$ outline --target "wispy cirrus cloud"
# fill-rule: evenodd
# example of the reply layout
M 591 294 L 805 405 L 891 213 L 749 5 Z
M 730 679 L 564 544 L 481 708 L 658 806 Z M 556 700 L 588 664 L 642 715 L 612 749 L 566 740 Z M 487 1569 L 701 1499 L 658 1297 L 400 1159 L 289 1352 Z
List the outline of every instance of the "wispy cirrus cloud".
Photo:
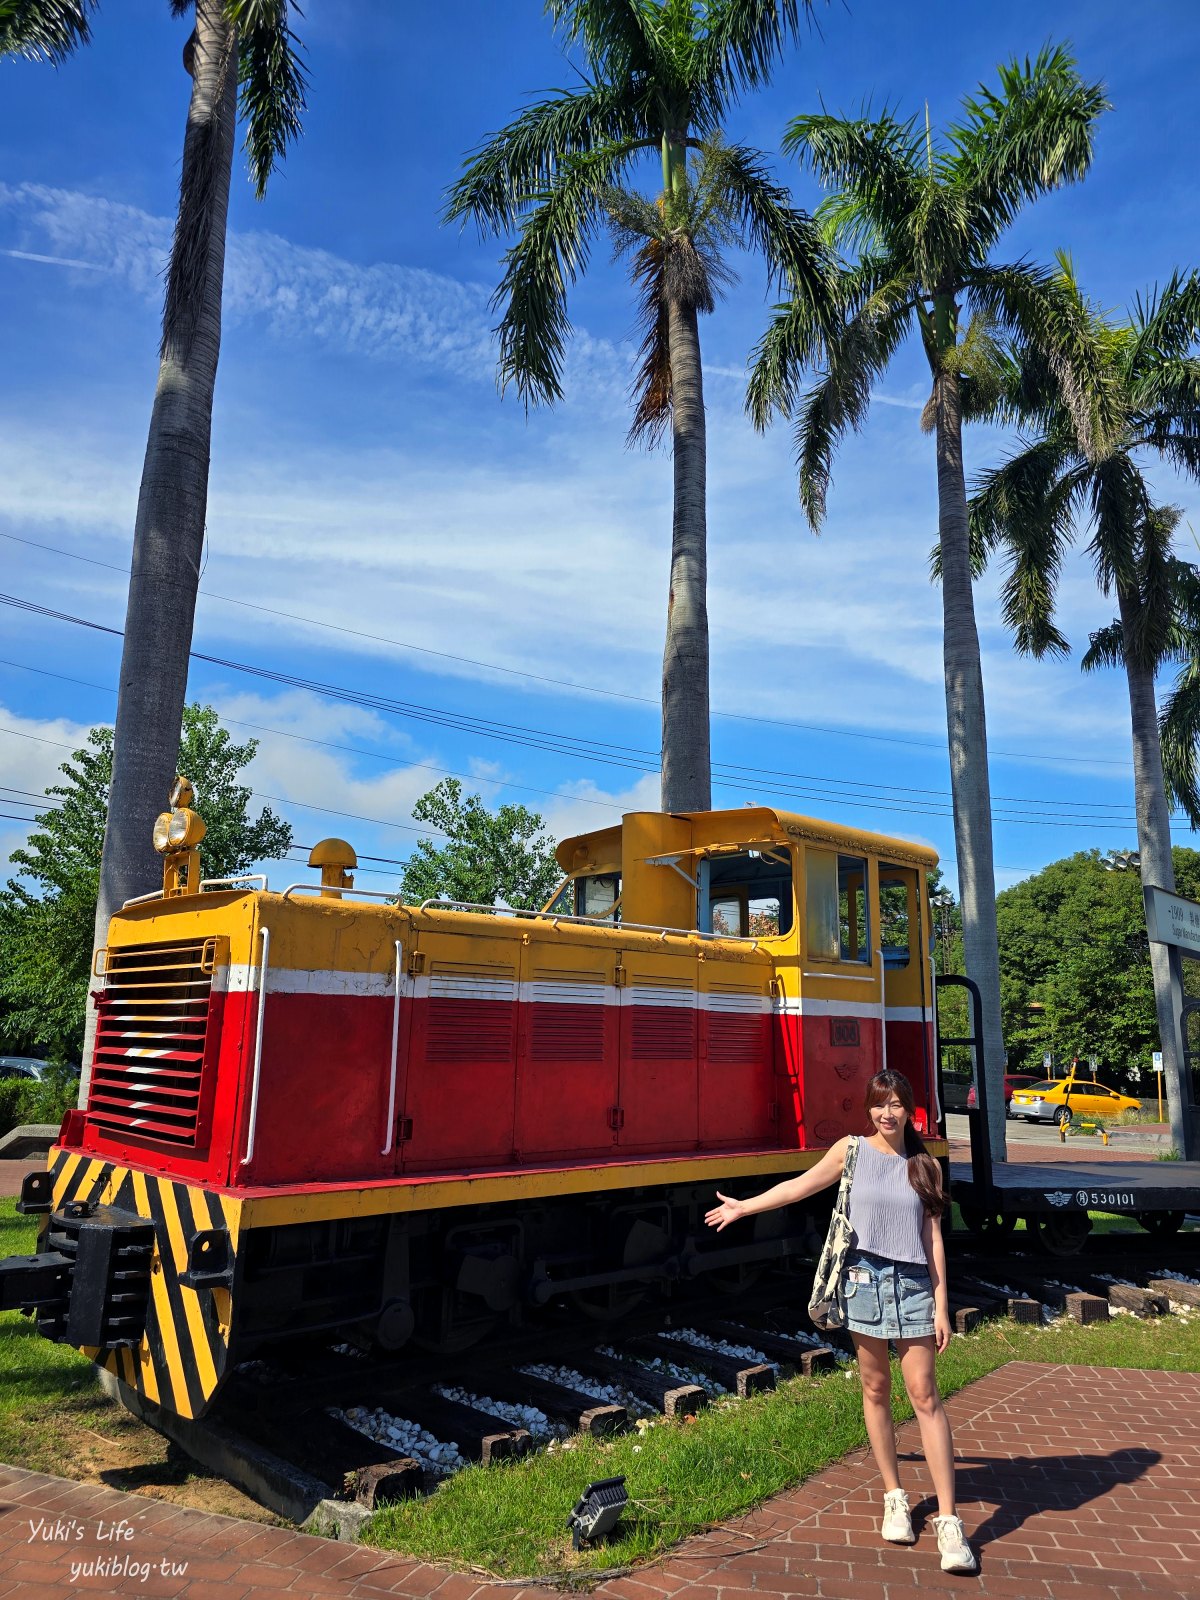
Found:
M 484 287 L 423 269 L 385 262 L 363 265 L 321 249 L 298 245 L 270 232 L 231 233 L 227 248 L 224 315 L 260 321 L 275 338 L 315 340 L 345 352 L 382 360 L 416 361 L 468 381 L 494 383 L 495 352 L 488 292 Z M 0 253 L 31 263 L 83 270 L 120 280 L 136 294 L 158 300 L 171 242 L 172 220 L 102 197 L 35 184 L 0 184 L 0 228 L 9 240 Z M 569 354 L 573 378 L 619 395 L 628 381 L 628 363 L 614 344 L 579 330 Z

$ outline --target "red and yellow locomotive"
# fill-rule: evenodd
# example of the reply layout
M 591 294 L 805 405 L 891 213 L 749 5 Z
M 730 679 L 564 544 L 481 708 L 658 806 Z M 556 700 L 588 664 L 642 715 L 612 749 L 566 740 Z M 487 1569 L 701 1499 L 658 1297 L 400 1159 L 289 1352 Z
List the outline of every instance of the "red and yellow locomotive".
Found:
M 859 1128 L 865 1081 L 885 1064 L 910 1078 L 923 1131 L 939 1134 L 926 875 L 936 856 L 915 845 L 761 807 L 678 815 L 640 813 L 558 847 L 565 883 L 540 914 L 435 902 L 414 908 L 352 888 L 350 847 L 330 840 L 312 853 L 323 880 L 269 893 L 264 881 L 201 882 L 194 843 L 203 826 L 185 805 L 161 821 L 165 890 L 114 915 L 99 963 L 98 1028 L 86 1108 L 68 1114 L 47 1170 L 27 1178 L 21 1208 L 46 1214 L 37 1256 L 0 1264 L 0 1303 L 32 1309 L 44 1334 L 78 1346 L 146 1400 L 187 1417 L 204 1413 L 233 1365 L 276 1341 L 331 1329 L 381 1345 L 462 1348 L 497 1323 L 564 1300 L 600 1318 L 673 1281 L 703 1278 L 724 1289 L 812 1244 L 813 1219 L 769 1212 L 736 1242 L 707 1236 L 702 1221 L 716 1186 L 753 1188 L 813 1163 L 839 1135 Z

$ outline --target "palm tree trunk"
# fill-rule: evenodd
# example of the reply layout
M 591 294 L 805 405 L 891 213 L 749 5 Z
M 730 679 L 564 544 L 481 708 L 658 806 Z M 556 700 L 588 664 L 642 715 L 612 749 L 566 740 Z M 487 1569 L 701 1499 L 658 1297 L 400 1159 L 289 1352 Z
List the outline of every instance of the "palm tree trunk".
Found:
M 697 311 L 673 302 L 669 308 L 668 336 L 671 373 L 674 496 L 671 568 L 662 688 L 662 751 L 661 806 L 667 812 L 706 810 L 711 807 L 706 522 L 706 430 Z
M 102 858 L 95 933 L 97 947 L 106 942 L 109 917 L 127 899 L 157 888 L 162 872 L 150 840 L 154 819 L 165 806 L 176 769 L 206 515 L 213 393 L 219 353 L 227 211 L 236 120 L 236 40 L 221 0 L 196 0 L 194 33 L 184 57 L 193 80 L 181 170 L 180 200 L 168 276 L 160 363 L 136 516 L 115 733 L 114 761 Z M 94 1012 L 89 1009 L 79 1104 L 86 1104 L 95 1026 Z
M 957 373 L 940 371 L 934 378 L 942 592 L 944 615 L 944 666 L 948 739 L 966 974 L 979 986 L 983 1015 L 983 1059 L 988 1101 L 988 1136 L 993 1162 L 1006 1160 L 1003 1082 L 1005 1058 L 1002 1033 L 990 791 L 983 683 L 969 552 L 967 500 L 963 465 L 961 400 Z
M 1163 772 L 1153 667 L 1138 662 L 1137 634 L 1138 596 L 1118 586 L 1118 603 L 1122 629 L 1131 718 L 1137 828 L 1142 883 L 1174 892 L 1175 882 L 1171 849 L 1170 818 Z M 1163 1057 L 1163 1074 L 1173 1146 L 1184 1156 L 1188 1156 L 1190 1140 L 1183 1091 L 1183 1072 L 1168 947 L 1153 941 L 1149 946 L 1157 1019 Z

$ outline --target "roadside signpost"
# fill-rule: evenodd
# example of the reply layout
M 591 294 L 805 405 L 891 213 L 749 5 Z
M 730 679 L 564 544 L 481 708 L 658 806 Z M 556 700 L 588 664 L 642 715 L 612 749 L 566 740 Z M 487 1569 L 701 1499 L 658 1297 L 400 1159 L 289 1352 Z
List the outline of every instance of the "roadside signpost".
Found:
M 1200 903 L 1155 886 L 1143 884 L 1143 892 L 1149 940 L 1166 947 L 1170 980 L 1169 1017 L 1159 1010 L 1159 1024 L 1164 1049 L 1154 1054 L 1154 1064 L 1161 1096 L 1167 1055 L 1170 1059 L 1171 1078 L 1165 1086 L 1173 1139 L 1183 1159 L 1196 1159 L 1200 1152 L 1200 1109 L 1195 1104 L 1192 1092 L 1191 1053 L 1188 1047 L 1188 1016 L 1200 1009 L 1200 1002 L 1184 1002 L 1182 958 L 1200 959 Z
M 1163 1073 L 1164 1069 L 1163 1052 L 1159 1050 L 1152 1053 L 1152 1068 L 1157 1078 L 1158 1114 L 1158 1121 L 1163 1121 Z

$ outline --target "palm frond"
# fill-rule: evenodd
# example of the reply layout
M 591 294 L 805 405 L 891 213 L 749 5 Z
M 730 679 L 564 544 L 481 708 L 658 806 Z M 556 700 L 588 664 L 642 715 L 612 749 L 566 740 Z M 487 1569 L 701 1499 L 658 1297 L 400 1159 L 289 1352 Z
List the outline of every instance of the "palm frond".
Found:
M 967 121 L 950 129 L 949 138 L 956 152 L 955 176 L 969 196 L 974 232 L 987 249 L 1012 223 L 1023 204 L 1084 175 L 1091 164 L 1096 121 L 1109 106 L 1101 84 L 1084 81 L 1072 56 L 1061 46 L 1046 45 L 1033 61 L 1014 60 L 999 68 L 999 90 L 981 85 L 976 97 L 966 100 Z
M 1163 770 L 1170 801 L 1184 810 L 1193 829 L 1200 829 L 1200 761 L 1197 756 L 1200 745 L 1200 654 L 1195 654 L 1180 674 L 1160 713 L 1160 736 Z M 1200 652 L 1200 639 L 1194 642 Z
M 560 91 L 526 109 L 521 116 L 480 145 L 466 161 L 461 178 L 447 191 L 444 221 L 473 219 L 482 234 L 502 234 L 516 225 L 525 211 L 552 186 L 562 165 L 577 156 L 643 139 L 645 146 L 658 143 L 648 133 L 629 86 L 596 81 L 579 90 Z
M 905 306 L 878 314 L 864 312 L 852 319 L 827 346 L 826 370 L 797 406 L 792 406 L 801 504 L 811 527 L 818 532 L 824 519 L 834 453 L 846 430 L 859 431 L 866 420 L 874 382 L 881 376 L 908 330 L 911 308 Z
M 708 143 L 701 169 L 736 221 L 745 244 L 758 251 L 766 261 L 772 284 L 790 287 L 793 294 L 808 298 L 814 306 L 827 304 L 832 297 L 834 262 L 811 215 L 792 206 L 789 191 L 772 179 L 762 154 L 746 147 Z
M 306 105 L 308 74 L 302 58 L 303 47 L 289 24 L 294 0 L 225 0 L 226 16 L 236 29 L 240 112 L 246 124 L 245 147 L 257 196 L 263 198 L 270 176 L 285 155 L 289 144 L 299 137 Z
M 788 44 L 797 38 L 803 20 L 812 16 L 813 0 L 708 0 L 703 13 L 703 35 L 697 43 L 695 57 L 695 78 L 718 87 L 725 105 L 735 101 L 739 92 L 764 86 Z
M 1120 619 L 1115 619 L 1107 625 L 1091 633 L 1089 647 L 1081 659 L 1081 669 L 1086 672 L 1123 665 L 1124 659 L 1124 634 Z
M 603 69 L 603 76 L 614 82 L 649 70 L 651 63 L 647 36 L 659 7 L 642 0 L 557 0 L 546 0 L 545 11 L 568 39 L 581 43 L 592 62 Z
M 1161 290 L 1156 287 L 1145 296 L 1137 295 L 1130 319 L 1133 341 L 1129 356 L 1129 369 L 1135 385 L 1145 380 L 1153 369 L 1164 363 L 1183 360 L 1191 352 L 1200 336 L 1200 274 L 1195 271 L 1185 274 L 1176 269 Z
M 90 42 L 90 16 L 98 0 L 0 0 L 0 60 L 11 55 L 59 66 L 77 49 Z
M 1111 360 L 1103 325 L 1064 274 L 1025 261 L 1009 265 L 980 265 L 964 273 L 964 285 L 973 309 L 984 313 L 1043 360 L 1053 378 L 1057 396 L 1069 415 L 1082 451 L 1093 460 L 1102 457 L 1127 428 L 1119 377 Z
M 1138 597 L 1137 618 L 1127 649 L 1131 647 L 1137 661 L 1157 668 L 1179 645 L 1179 631 L 1176 625 L 1176 600 L 1179 563 L 1173 557 L 1172 548 L 1175 531 L 1183 515 L 1179 507 L 1155 504 L 1149 508 L 1138 529 Z
M 787 126 L 780 146 L 786 154 L 795 155 L 830 191 L 853 195 L 853 208 L 845 214 L 853 218 L 856 238 L 868 227 L 894 247 L 897 232 L 903 229 L 916 206 L 924 178 L 922 155 L 924 142 L 914 120 L 900 122 L 886 114 L 878 119 L 849 119 L 822 113 L 797 116 Z
M 499 339 L 499 380 L 501 391 L 513 384 L 525 405 L 551 402 L 562 397 L 561 379 L 563 355 L 571 327 L 566 310 L 566 292 L 586 265 L 593 233 L 604 215 L 605 200 L 635 151 L 631 146 L 607 146 L 562 164 L 553 182 L 523 219 L 518 239 L 504 256 L 505 273 L 491 303 L 504 311 L 496 331 Z
M 652 450 L 660 443 L 671 420 L 672 380 L 669 341 L 669 302 L 666 290 L 665 252 L 662 240 L 652 237 L 644 241 L 634 259 L 631 277 L 638 294 L 639 322 L 644 333 L 639 350 L 639 365 L 629 392 L 635 406 L 634 417 L 627 436 L 627 445 L 644 444 Z
M 1069 448 L 1061 440 L 1044 438 L 1027 443 L 995 468 L 977 474 L 968 507 L 973 574 L 980 577 L 993 551 L 1022 537 L 1022 530 L 1033 520 L 1040 518 L 1061 484 L 1065 484 L 1066 504 L 1054 499 L 1055 516 L 1068 520 L 1060 529 L 1059 538 L 1069 535 L 1069 521 L 1084 489 Z M 940 577 L 940 547 L 935 547 L 932 559 L 933 574 Z
M 1094 534 L 1088 548 L 1093 557 L 1099 586 L 1106 595 L 1116 589 L 1135 594 L 1139 592 L 1139 531 L 1151 515 L 1152 503 L 1148 487 L 1136 463 L 1125 452 L 1117 452 L 1093 468 L 1089 485 Z

